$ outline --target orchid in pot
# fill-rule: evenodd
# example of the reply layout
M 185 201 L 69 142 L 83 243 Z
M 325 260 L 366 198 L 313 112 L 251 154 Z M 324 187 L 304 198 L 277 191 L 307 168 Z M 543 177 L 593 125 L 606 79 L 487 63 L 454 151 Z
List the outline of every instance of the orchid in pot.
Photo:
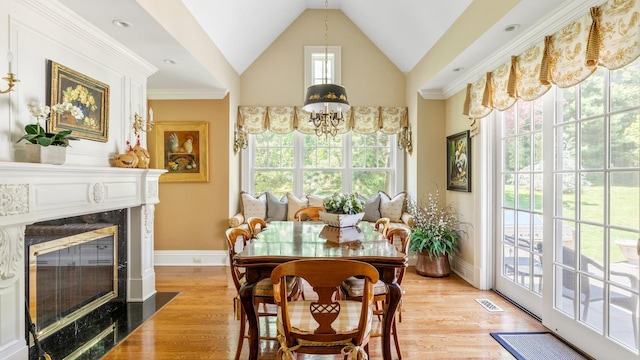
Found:
M 56 113 L 69 115 L 76 119 L 82 119 L 84 116 L 81 109 L 69 103 L 62 103 L 54 105 L 51 107 L 33 101 L 28 104 L 29 112 L 36 120 L 36 124 L 29 124 L 25 126 L 25 130 L 26 134 L 21 137 L 18 142 L 25 140 L 30 143 L 45 146 L 69 146 L 69 140 L 77 140 L 77 138 L 70 136 L 72 130 L 62 130 L 58 132 L 46 132 L 44 128 L 40 125 L 41 121 L 47 122 L 52 109 Z
M 63 164 L 66 157 L 66 149 L 69 145 L 69 141 L 78 139 L 70 135 L 73 130 L 62 130 L 58 132 L 48 132 L 41 126 L 41 122 L 47 123 L 52 110 L 54 113 L 79 119 L 84 117 L 82 111 L 77 107 L 69 103 L 60 103 L 50 107 L 33 101 L 28 104 L 29 112 L 36 120 L 36 124 L 29 124 L 25 126 L 25 133 L 17 142 L 25 140 L 28 142 L 25 149 L 27 162 L 58 164 Z

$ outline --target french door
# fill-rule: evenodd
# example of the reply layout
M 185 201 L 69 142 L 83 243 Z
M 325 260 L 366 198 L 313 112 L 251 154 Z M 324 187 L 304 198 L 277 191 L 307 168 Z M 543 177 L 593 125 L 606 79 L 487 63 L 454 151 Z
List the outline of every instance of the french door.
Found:
M 551 90 L 542 98 L 531 102 L 519 101 L 514 107 L 497 115 L 498 156 L 500 167 L 496 173 L 497 192 L 495 254 L 497 259 L 495 288 L 541 318 L 544 325 L 597 358 L 638 358 L 639 328 L 639 280 L 638 251 L 640 239 L 640 59 L 623 68 L 611 71 L 600 67 L 586 80 L 572 88 Z

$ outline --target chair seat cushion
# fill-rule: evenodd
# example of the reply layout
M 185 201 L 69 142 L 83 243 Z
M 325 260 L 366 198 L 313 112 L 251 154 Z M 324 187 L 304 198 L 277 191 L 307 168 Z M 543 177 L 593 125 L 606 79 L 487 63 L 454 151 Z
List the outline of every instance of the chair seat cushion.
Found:
M 291 321 L 292 332 L 303 334 L 311 334 L 317 329 L 319 325 L 313 317 L 310 311 L 310 304 L 316 300 L 301 300 L 288 303 L 290 321 Z M 340 313 L 331 326 L 338 334 L 343 333 L 347 333 L 355 331 L 358 327 L 362 307 L 362 303 L 358 301 L 344 300 L 338 302 L 340 303 Z M 330 346 L 348 343 L 349 340 L 326 343 L 298 339 L 299 345 L 314 346 Z M 278 334 L 283 335 L 284 331 L 282 324 L 281 307 L 278 307 L 277 322 L 277 328 Z M 371 329 L 372 309 L 368 308 L 369 313 L 368 320 L 365 331 L 365 339 L 369 334 Z
M 273 285 L 270 278 L 268 278 L 260 281 L 256 284 L 254 292 L 254 296 L 259 297 L 273 297 Z M 288 297 L 299 291 L 300 287 L 300 279 L 296 277 L 287 277 L 287 291 Z M 240 279 L 240 284 L 242 285 L 247 281 L 243 275 Z
M 355 277 L 350 277 L 343 281 L 342 286 L 343 289 L 349 297 L 362 297 L 364 292 L 364 279 L 359 279 Z M 380 280 L 374 284 L 374 295 L 381 295 L 386 294 L 387 290 L 386 284 Z

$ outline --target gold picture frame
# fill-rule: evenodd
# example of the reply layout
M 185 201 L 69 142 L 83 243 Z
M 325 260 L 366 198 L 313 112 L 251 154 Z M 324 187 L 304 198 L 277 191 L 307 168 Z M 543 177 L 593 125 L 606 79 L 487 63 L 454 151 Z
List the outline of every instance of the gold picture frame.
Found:
M 453 135 L 447 136 L 447 190 L 467 192 L 471 192 L 471 144 L 470 131 L 466 130 Z
M 84 75 L 53 61 L 48 60 L 49 82 L 48 90 L 49 106 L 65 102 L 70 103 L 80 108 L 84 114 L 84 118 L 79 120 L 62 114 L 51 113 L 51 120 L 48 125 L 48 132 L 56 132 L 62 130 L 73 130 L 72 136 L 79 138 L 103 142 L 108 142 L 109 112 L 109 86 L 103 83 Z
M 182 122 L 156 122 L 154 127 L 155 139 L 155 146 L 154 167 L 158 169 L 165 169 L 169 171 L 160 177 L 160 182 L 209 182 L 208 151 L 208 122 L 180 121 Z

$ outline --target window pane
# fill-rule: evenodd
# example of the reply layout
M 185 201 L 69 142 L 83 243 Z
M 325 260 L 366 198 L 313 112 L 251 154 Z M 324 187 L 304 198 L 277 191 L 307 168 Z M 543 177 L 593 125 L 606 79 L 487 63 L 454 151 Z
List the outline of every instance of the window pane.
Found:
M 254 192 L 257 194 L 269 191 L 273 193 L 278 197 L 285 195 L 287 191 L 291 191 L 293 188 L 293 171 L 256 171 L 254 175 Z
M 558 101 L 556 102 L 558 109 L 557 123 L 568 122 L 575 121 L 577 117 L 576 112 L 576 105 L 575 107 L 576 100 L 575 95 L 576 91 L 574 86 L 571 88 L 564 89 L 558 88 L 556 89 L 557 93 Z
M 530 194 L 531 188 L 530 183 L 531 185 L 531 176 L 528 174 L 522 174 L 518 176 L 518 209 L 525 210 L 530 210 L 531 206 L 531 198 Z
M 518 139 L 518 170 L 522 171 L 525 170 L 531 170 L 531 138 L 529 134 L 524 136 L 520 136 L 516 139 Z
M 610 224 L 616 226 L 625 227 L 635 229 L 640 229 L 640 171 L 630 171 L 628 172 L 615 172 L 610 174 L 609 190 L 610 204 Z
M 513 138 L 508 138 L 503 140 L 503 167 L 504 171 L 515 171 L 515 158 L 516 154 L 515 139 Z
M 543 120 L 543 97 L 541 97 L 533 101 L 533 127 L 534 131 L 540 131 L 542 130 Z
M 581 148 L 580 161 L 582 169 L 603 169 L 605 162 L 605 123 L 602 118 L 597 118 L 592 120 L 581 122 L 580 126 L 581 136 Z
M 515 183 L 513 174 L 505 174 L 503 177 L 503 207 L 515 208 L 515 203 L 514 199 L 515 193 Z
M 390 185 L 391 171 L 353 171 L 353 185 L 352 190 L 365 198 L 369 199 L 375 195 L 379 189 L 389 193 L 390 189 Z
M 610 103 L 611 111 L 617 111 L 639 106 L 640 104 L 640 97 L 637 95 L 640 94 L 640 78 L 638 75 L 640 72 L 640 61 L 637 60 L 632 63 L 620 69 L 616 70 L 610 72 L 610 93 L 611 98 Z
M 517 134 L 516 133 L 516 117 L 515 112 L 516 106 L 513 106 L 506 110 L 502 113 L 503 117 L 502 128 L 503 134 L 505 137 Z
M 605 79 L 604 75 L 605 69 L 599 66 L 596 71 L 579 85 L 580 89 L 581 118 L 585 118 L 599 115 L 604 113 Z
M 635 110 L 610 117 L 610 168 L 619 168 L 640 167 L 640 111 Z
M 621 273 L 626 273 L 630 266 L 633 267 L 638 267 L 639 257 L 637 250 L 638 234 L 635 232 L 611 229 L 610 234 L 610 261 L 612 270 Z M 619 277 L 615 279 L 612 275 L 612 280 L 624 286 L 632 286 L 629 282 L 629 278 Z
M 594 276 L 600 278 L 604 277 L 603 271 L 596 266 L 589 264 L 593 261 L 599 264 L 603 264 L 604 260 L 604 228 L 600 226 L 585 224 L 580 224 L 580 248 L 581 258 L 580 262 L 581 270 L 585 271 Z
M 576 169 L 576 154 L 575 150 L 576 142 L 575 125 L 559 126 L 556 131 L 555 148 L 556 146 L 556 170 L 572 170 Z
M 575 217 L 576 191 L 575 174 L 571 173 L 569 174 L 556 174 L 556 183 L 557 193 L 561 195 L 561 201 L 556 202 L 556 216 L 565 218 L 574 219 Z
M 518 114 L 518 134 L 527 133 L 531 131 L 532 118 L 531 117 L 531 103 L 523 100 L 519 99 L 517 104 Z
M 604 224 L 604 209 L 605 205 L 604 200 L 604 177 L 603 173 L 587 173 L 585 177 L 581 182 L 580 191 L 580 207 L 579 211 L 581 220 L 595 222 L 599 224 Z
M 339 171 L 303 171 L 303 192 L 306 194 L 312 194 L 322 196 L 326 196 L 331 195 L 336 192 L 341 192 L 342 186 L 342 173 Z

